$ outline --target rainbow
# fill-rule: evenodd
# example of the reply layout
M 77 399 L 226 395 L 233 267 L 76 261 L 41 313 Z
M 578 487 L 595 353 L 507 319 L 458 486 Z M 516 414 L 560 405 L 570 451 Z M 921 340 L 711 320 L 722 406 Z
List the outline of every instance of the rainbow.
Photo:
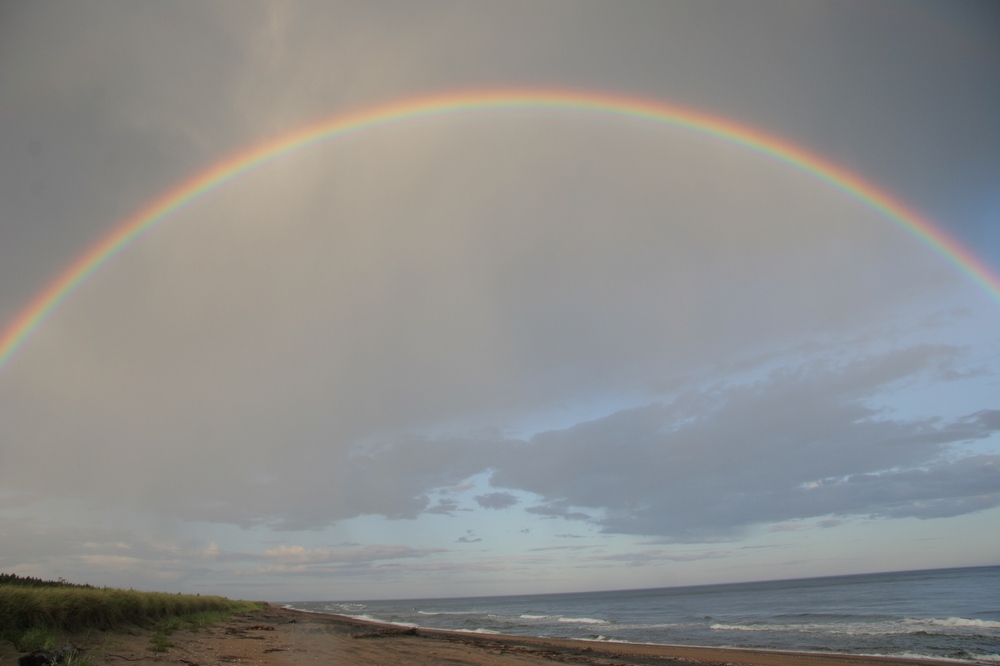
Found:
M 1000 302 L 1000 278 L 968 250 L 926 218 L 860 176 L 780 137 L 701 111 L 645 99 L 583 91 L 502 89 L 431 95 L 397 101 L 348 113 L 338 114 L 251 147 L 222 160 L 163 193 L 122 222 L 65 268 L 0 333 L 0 371 L 46 318 L 91 275 L 146 232 L 183 207 L 240 176 L 302 148 L 393 123 L 491 110 L 549 111 L 636 120 L 680 128 L 736 144 L 807 173 L 868 206 L 920 240 Z

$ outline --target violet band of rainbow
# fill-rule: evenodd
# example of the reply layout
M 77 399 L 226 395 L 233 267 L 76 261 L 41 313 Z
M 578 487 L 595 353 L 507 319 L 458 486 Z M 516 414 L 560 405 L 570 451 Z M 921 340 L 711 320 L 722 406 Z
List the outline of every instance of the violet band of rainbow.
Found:
M 11 320 L 0 334 L 0 372 L 40 324 L 86 279 L 142 235 L 181 208 L 242 175 L 307 146 L 319 144 L 358 131 L 370 131 L 384 125 L 436 116 L 507 110 L 573 112 L 658 123 L 717 138 L 764 155 L 809 174 L 875 210 L 903 230 L 913 235 L 1000 303 L 1000 277 L 968 249 L 938 226 L 872 182 L 818 155 L 770 133 L 705 112 L 653 100 L 595 92 L 551 89 L 493 89 L 421 96 L 365 108 L 355 112 L 340 113 L 237 152 L 176 185 L 115 226 L 112 231 L 69 264 Z

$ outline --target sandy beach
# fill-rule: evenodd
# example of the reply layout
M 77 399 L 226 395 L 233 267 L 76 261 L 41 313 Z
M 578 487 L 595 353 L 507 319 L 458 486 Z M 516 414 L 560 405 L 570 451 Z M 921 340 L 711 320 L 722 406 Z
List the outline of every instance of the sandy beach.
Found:
M 644 645 L 520 637 L 404 628 L 352 619 L 341 616 L 306 613 L 273 606 L 254 613 L 237 617 L 204 631 L 179 630 L 166 637 L 174 645 L 163 652 L 151 652 L 153 630 L 129 632 L 96 632 L 72 637 L 74 644 L 89 651 L 92 664 L 124 664 L 138 662 L 156 662 L 194 666 L 237 664 L 275 666 L 291 664 L 429 664 L 540 664 L 557 663 L 599 665 L 668 664 L 695 664 L 741 666 L 863 666 L 955 664 L 951 662 L 845 655 L 807 654 L 748 650 Z M 0 665 L 17 664 L 18 655 L 9 644 L 0 649 Z

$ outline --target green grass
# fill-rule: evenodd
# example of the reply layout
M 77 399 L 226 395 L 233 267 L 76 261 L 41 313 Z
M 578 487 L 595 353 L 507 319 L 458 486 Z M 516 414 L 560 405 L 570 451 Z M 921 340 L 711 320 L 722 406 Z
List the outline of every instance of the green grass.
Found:
M 19 630 L 4 629 L 2 633 L 4 637 L 11 641 L 18 650 L 22 652 L 28 652 L 39 650 L 51 649 L 56 646 L 57 635 L 55 630 L 36 627 L 34 628 Z
M 231 617 L 233 613 L 229 611 L 221 610 L 206 610 L 180 617 L 179 620 L 184 624 L 184 628 L 193 632 L 197 632 L 203 629 L 214 625 Z
M 20 652 L 56 648 L 64 633 L 137 627 L 155 628 L 150 651 L 164 652 L 173 645 L 166 637 L 174 631 L 184 628 L 194 631 L 226 619 L 235 614 L 257 610 L 267 605 L 259 602 L 236 601 L 217 596 L 186 595 L 73 585 L 63 581 L 51 582 L 20 578 L 4 574 L 0 579 L 0 640 L 11 641 Z M 87 663 L 86 655 L 80 655 L 79 664 Z
M 93 662 L 92 656 L 86 652 L 79 652 L 67 658 L 62 662 L 63 666 L 92 666 Z
M 151 645 L 148 649 L 153 652 L 166 652 L 168 648 L 175 646 L 167 637 L 164 633 L 157 631 L 151 638 Z
M 253 602 L 234 601 L 223 597 L 173 594 L 104 588 L 62 587 L 28 587 L 0 585 L 0 628 L 21 630 L 39 628 L 72 631 L 87 629 L 108 629 L 128 624 L 147 626 L 166 619 L 208 612 L 223 612 L 229 614 L 259 609 L 261 604 Z

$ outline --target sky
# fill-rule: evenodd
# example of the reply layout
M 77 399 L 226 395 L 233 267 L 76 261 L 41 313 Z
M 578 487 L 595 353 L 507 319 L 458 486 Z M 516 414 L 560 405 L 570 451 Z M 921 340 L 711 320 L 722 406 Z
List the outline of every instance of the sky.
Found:
M 280 601 L 438 597 L 640 588 L 1000 563 L 1000 297 L 900 222 L 817 176 L 731 140 L 661 122 L 579 109 L 495 108 L 397 120 L 292 151 L 194 198 L 135 239 L 77 285 L 0 366 L 0 571 L 102 585 Z M 0 6 L 0 330 L 6 331 L 70 265 L 165 193 L 239 153 L 327 119 L 433 95 L 486 90 L 560 90 L 693 109 L 794 145 L 904 203 L 1000 277 L 1000 8 L 991 1 L 488 2 L 150 2 L 92 0 L 85 3 L 7 2 Z

